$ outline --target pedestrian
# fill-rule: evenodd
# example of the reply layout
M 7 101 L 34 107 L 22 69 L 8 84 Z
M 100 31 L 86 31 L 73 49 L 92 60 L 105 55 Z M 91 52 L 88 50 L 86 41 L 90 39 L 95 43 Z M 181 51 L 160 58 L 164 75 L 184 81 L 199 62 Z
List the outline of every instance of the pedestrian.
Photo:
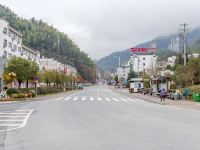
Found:
M 162 91 L 162 95 L 161 102 L 163 100 L 164 101 L 167 95 L 167 92 L 164 88 Z
M 159 89 L 158 91 L 160 95 L 161 101 L 162 103 L 162 90 Z

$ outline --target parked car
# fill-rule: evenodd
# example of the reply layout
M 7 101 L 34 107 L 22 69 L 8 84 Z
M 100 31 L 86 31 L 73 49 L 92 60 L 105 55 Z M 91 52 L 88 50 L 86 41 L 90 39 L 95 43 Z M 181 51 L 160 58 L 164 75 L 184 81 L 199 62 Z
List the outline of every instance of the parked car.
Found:
M 81 83 L 78 84 L 78 89 L 83 89 L 83 84 Z

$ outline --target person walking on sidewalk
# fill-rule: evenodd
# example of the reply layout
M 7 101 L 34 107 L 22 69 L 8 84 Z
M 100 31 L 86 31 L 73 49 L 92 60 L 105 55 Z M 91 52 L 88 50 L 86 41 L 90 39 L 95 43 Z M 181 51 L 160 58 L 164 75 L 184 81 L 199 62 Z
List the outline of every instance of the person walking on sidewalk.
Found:
M 162 95 L 161 100 L 162 101 L 164 101 L 167 95 L 167 91 L 164 89 L 163 88 L 161 95 Z
M 162 90 L 160 88 L 158 91 L 160 95 L 161 101 L 162 103 Z

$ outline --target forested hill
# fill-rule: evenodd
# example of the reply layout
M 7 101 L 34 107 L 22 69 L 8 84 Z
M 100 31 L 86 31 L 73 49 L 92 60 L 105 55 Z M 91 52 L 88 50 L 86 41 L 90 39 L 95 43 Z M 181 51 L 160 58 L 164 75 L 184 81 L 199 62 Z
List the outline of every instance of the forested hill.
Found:
M 42 55 L 55 58 L 55 59 L 64 63 L 69 64 L 77 68 L 78 71 L 81 76 L 85 79 L 92 82 L 95 82 L 95 64 L 87 54 L 81 51 L 80 51 L 79 47 L 75 44 L 73 40 L 69 38 L 66 34 L 51 26 L 41 20 L 37 20 L 33 18 L 29 20 L 22 18 L 18 16 L 7 7 L 2 5 L 0 5 L 0 17 L 5 19 L 9 22 L 12 27 L 19 31 L 23 34 L 23 43 L 27 46 L 36 49 L 40 51 Z

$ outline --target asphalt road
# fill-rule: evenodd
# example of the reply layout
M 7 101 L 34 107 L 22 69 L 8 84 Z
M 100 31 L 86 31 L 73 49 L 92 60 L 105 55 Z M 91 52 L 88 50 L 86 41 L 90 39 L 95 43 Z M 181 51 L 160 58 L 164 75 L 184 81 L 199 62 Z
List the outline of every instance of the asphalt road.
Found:
M 48 97 L 47 100 L 36 101 L 5 104 L 0 104 L 0 150 L 200 150 L 200 145 L 199 141 L 200 137 L 200 111 L 186 109 L 164 105 L 156 104 L 144 101 L 137 97 L 130 97 L 115 92 L 103 85 L 91 87 L 73 94 L 71 93 L 67 93 Z

